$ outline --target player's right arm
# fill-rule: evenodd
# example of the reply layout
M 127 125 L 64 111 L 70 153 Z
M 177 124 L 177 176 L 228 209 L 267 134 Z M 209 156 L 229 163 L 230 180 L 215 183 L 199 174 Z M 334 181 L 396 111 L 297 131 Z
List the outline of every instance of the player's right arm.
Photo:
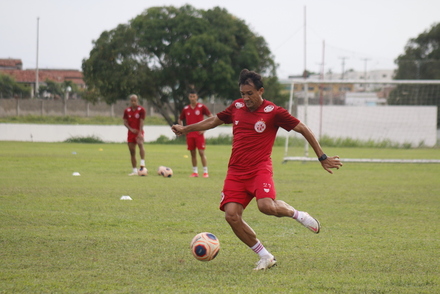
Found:
M 197 123 L 185 126 L 179 125 L 174 125 L 172 126 L 172 130 L 177 136 L 182 135 L 195 131 L 203 131 L 214 128 L 224 123 L 224 122 L 217 117 L 218 116 L 214 116 L 206 119 Z
M 137 134 L 138 132 L 138 131 L 130 127 L 127 119 L 124 119 L 124 126 L 131 132 Z

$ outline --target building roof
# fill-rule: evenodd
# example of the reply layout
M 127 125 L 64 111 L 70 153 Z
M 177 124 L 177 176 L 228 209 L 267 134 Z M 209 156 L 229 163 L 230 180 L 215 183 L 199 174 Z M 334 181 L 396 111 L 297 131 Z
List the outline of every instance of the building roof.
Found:
M 0 59 L 0 68 L 13 69 L 21 69 L 23 64 L 22 63 L 21 59 L 13 59 L 9 58 L 7 59 Z
M 39 82 L 44 83 L 44 81 L 48 79 L 56 82 L 61 83 L 65 81 L 71 81 L 78 85 L 84 85 L 83 77 L 82 73 L 78 70 L 68 69 L 39 69 L 38 76 Z M 36 78 L 35 69 L 20 70 L 18 69 L 4 69 L 0 68 L 0 73 L 6 74 L 12 76 L 17 82 L 26 83 L 36 83 Z

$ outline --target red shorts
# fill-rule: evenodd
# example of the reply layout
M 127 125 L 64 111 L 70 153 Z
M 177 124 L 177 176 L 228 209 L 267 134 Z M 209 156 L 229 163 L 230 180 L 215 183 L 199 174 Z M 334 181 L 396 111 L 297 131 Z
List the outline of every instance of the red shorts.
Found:
M 138 134 L 136 134 L 130 131 L 128 131 L 127 140 L 128 143 L 137 143 L 137 138 Z M 142 132 L 142 135 L 144 135 L 144 132 Z
M 220 210 L 224 211 L 224 205 L 230 202 L 240 203 L 245 208 L 255 196 L 256 199 L 267 198 L 276 199 L 276 193 L 274 184 L 272 171 L 267 169 L 261 169 L 263 170 L 258 170 L 250 174 L 242 175 L 233 175 L 228 172 L 224 184 L 223 190 L 221 194 Z
M 205 139 L 203 134 L 191 134 L 191 135 L 186 137 L 187 145 L 187 150 L 192 150 L 196 149 L 203 150 L 205 149 Z

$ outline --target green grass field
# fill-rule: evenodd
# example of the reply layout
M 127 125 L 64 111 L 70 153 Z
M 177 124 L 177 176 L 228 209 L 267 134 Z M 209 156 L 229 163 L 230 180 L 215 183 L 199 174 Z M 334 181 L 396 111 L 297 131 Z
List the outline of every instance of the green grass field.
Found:
M 275 179 L 278 197 L 299 209 L 307 211 L 320 220 L 323 227 L 320 235 L 313 234 L 292 219 L 271 217 L 261 214 L 253 201 L 243 215 L 246 220 L 252 226 L 263 243 L 277 258 L 278 266 L 265 272 L 251 271 L 259 257 L 237 239 L 225 221 L 218 207 L 231 146 L 208 146 L 207 151 L 211 178 L 188 178 L 191 171 L 189 155 L 185 145 L 146 145 L 148 177 L 128 177 L 130 166 L 128 149 L 125 144 L 89 144 L 0 142 L 0 293 L 440 293 L 440 164 L 391 164 L 347 163 L 332 176 L 324 171 L 318 163 L 282 162 L 284 147 L 275 147 L 273 155 Z M 440 149 L 324 148 L 327 154 L 350 158 L 440 158 Z M 213 232 L 220 240 L 222 249 L 217 258 L 209 262 L 200 262 L 193 258 L 188 247 L 193 235 L 203 231 Z M 160 164 L 173 167 L 174 175 L 171 179 L 156 176 L 156 169 Z M 121 195 L 129 195 L 133 201 L 120 200 Z M 299 148 L 288 155 L 302 155 Z M 72 176 L 72 172 L 79 172 L 81 177 Z

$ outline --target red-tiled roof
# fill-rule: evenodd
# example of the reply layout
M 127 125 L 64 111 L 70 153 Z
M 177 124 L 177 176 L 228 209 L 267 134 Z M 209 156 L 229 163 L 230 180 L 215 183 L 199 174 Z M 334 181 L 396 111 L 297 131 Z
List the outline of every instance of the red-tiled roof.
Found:
M 19 69 L 22 67 L 22 63 L 21 59 L 13 59 L 7 58 L 9 59 L 0 59 L 0 68 L 15 68 Z
M 60 83 L 67 81 L 71 81 L 76 84 L 80 85 L 84 85 L 83 76 L 81 71 L 75 70 L 61 70 L 43 69 L 39 69 L 38 76 L 39 82 L 43 82 L 47 79 Z M 28 69 L 27 70 L 5 69 L 0 69 L 0 73 L 9 75 L 13 77 L 17 82 L 28 83 L 35 83 L 36 77 L 35 73 L 37 71 Z

